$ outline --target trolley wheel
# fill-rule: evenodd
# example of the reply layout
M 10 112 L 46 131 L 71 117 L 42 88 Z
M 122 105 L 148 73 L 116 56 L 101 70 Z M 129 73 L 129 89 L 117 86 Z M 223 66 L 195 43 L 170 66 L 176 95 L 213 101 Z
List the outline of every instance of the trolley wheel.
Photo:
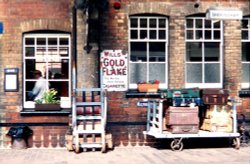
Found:
M 173 151 L 182 151 L 184 146 L 183 142 L 181 141 L 179 140 L 181 139 L 175 139 L 171 142 L 170 146 Z
M 79 153 L 80 152 L 80 148 L 79 144 L 75 144 L 74 147 L 73 145 L 75 153 Z
M 106 144 L 103 144 L 101 150 L 102 153 L 106 153 L 107 147 L 106 149 Z
M 238 137 L 236 138 L 234 138 L 233 141 L 233 145 L 235 149 L 240 149 L 240 138 Z

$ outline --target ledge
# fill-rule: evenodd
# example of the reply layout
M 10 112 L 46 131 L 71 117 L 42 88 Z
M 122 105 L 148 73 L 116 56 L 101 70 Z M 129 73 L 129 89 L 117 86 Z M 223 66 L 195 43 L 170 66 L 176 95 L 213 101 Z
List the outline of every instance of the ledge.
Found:
M 33 109 L 29 109 L 25 108 L 20 112 L 21 116 L 66 116 L 71 114 L 71 108 L 65 108 L 58 111 L 36 111 Z
M 128 90 L 126 93 L 126 97 L 131 98 L 135 97 L 139 97 L 154 98 L 161 98 L 162 92 L 151 92 L 153 93 L 149 92 L 139 92 L 136 90 Z

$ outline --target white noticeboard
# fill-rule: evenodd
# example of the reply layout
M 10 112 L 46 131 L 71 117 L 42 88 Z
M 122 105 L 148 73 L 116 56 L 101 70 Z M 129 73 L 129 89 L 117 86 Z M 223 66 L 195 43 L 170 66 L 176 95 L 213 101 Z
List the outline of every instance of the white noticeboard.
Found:
M 101 54 L 101 67 L 104 89 L 107 89 L 107 91 L 126 91 L 127 89 L 127 71 L 127 54 L 123 54 L 122 51 L 123 50 L 104 50 Z

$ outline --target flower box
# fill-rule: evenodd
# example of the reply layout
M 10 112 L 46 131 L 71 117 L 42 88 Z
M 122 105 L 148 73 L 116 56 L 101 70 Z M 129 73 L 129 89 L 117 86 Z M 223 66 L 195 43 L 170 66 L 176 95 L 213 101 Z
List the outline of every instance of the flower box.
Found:
M 159 87 L 159 84 L 138 84 L 138 91 L 141 92 L 157 92 Z
M 61 104 L 35 104 L 35 110 L 38 111 L 56 111 L 61 110 L 60 105 Z

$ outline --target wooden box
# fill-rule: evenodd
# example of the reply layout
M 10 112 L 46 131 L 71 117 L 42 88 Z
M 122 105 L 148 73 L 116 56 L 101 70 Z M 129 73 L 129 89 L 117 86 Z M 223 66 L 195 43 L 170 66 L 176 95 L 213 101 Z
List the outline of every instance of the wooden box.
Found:
M 174 134 L 194 134 L 198 133 L 199 130 L 198 125 L 167 125 L 167 127 L 168 131 Z
M 202 93 L 202 97 L 204 104 L 219 105 L 226 105 L 228 101 L 226 100 L 228 100 L 228 96 L 229 96 L 228 90 L 222 89 L 203 89 Z
M 166 112 L 165 118 L 166 120 L 166 124 L 169 125 L 198 125 L 199 123 L 198 111 L 198 107 L 191 108 L 189 107 L 174 107 L 170 106 Z

